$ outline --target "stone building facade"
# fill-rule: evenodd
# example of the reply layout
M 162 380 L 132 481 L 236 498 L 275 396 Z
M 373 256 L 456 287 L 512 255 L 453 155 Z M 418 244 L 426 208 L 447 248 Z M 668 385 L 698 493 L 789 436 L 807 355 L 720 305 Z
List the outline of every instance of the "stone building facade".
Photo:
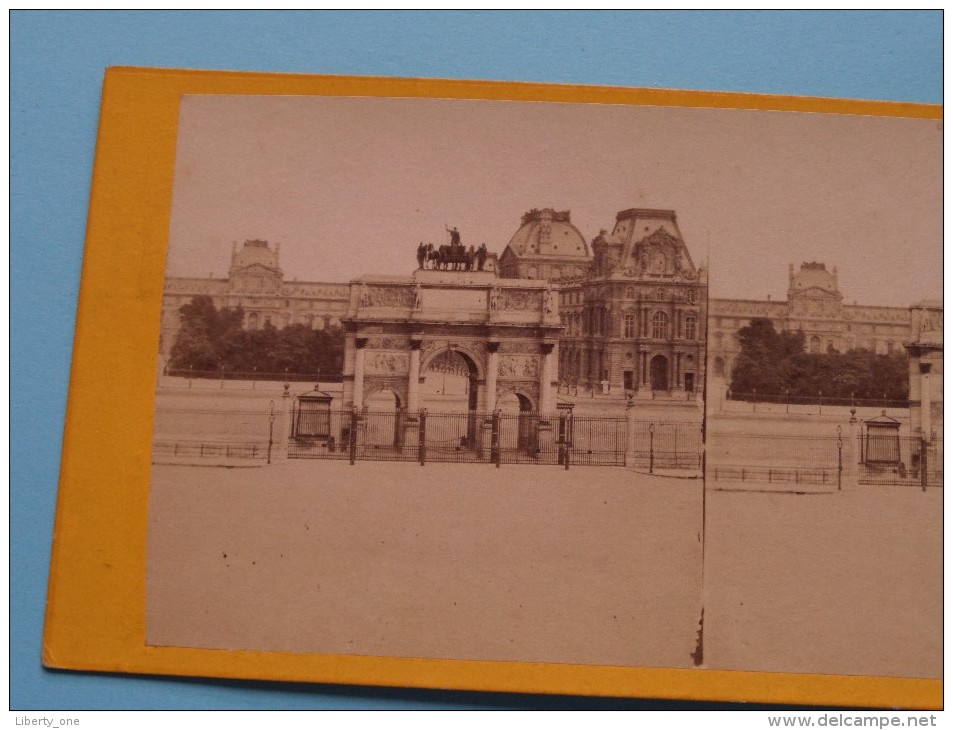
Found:
M 712 377 L 728 380 L 739 349 L 737 332 L 757 316 L 770 319 L 778 331 L 804 330 L 808 352 L 865 348 L 882 354 L 900 350 L 913 339 L 914 315 L 910 308 L 844 304 L 837 280 L 837 270 L 816 261 L 789 268 L 789 289 L 785 301 L 724 299 L 708 299 L 707 269 L 695 265 L 672 210 L 630 209 L 618 213 L 612 232 L 602 231 L 589 243 L 572 223 L 569 212 L 546 208 L 529 210 L 499 258 L 498 279 L 536 280 L 550 282 L 557 294 L 558 318 L 562 325 L 555 356 L 558 382 L 620 393 L 626 392 L 653 397 L 700 395 L 707 367 Z M 209 295 L 217 307 L 242 307 L 248 329 L 304 324 L 317 329 L 341 325 L 352 306 L 351 283 L 286 280 L 279 262 L 280 249 L 258 239 L 233 248 L 228 278 L 168 277 L 163 302 L 160 348 L 163 361 L 168 358 L 179 327 L 178 309 L 197 295 Z
M 349 287 L 348 283 L 286 281 L 279 264 L 280 246 L 271 247 L 265 240 L 247 240 L 240 249 L 233 245 L 228 278 L 168 277 L 165 284 L 160 335 L 160 353 L 164 360 L 168 358 L 180 325 L 179 308 L 200 294 L 210 296 L 216 307 L 243 307 L 246 329 L 260 329 L 270 324 L 279 329 L 292 324 L 303 324 L 315 329 L 340 326 L 348 305 Z
M 696 267 L 679 229 L 673 210 L 630 209 L 618 213 L 611 233 L 604 230 L 592 241 L 590 257 L 583 240 L 558 251 L 555 244 L 544 245 L 544 240 L 577 240 L 568 214 L 548 210 L 527 212 L 515 237 L 504 253 L 501 273 L 526 278 L 547 278 L 547 272 L 561 274 L 550 278 L 559 288 L 560 319 L 564 327 L 559 343 L 558 377 L 562 382 L 655 397 L 701 393 L 704 380 L 707 283 L 706 269 Z
M 798 271 L 790 264 L 787 296 L 786 301 L 722 299 L 711 299 L 709 303 L 709 325 L 708 358 L 712 376 L 730 380 L 731 370 L 740 348 L 736 333 L 754 318 L 765 318 L 771 320 L 776 331 L 804 331 L 807 352 L 822 353 L 830 351 L 844 352 L 853 349 L 866 349 L 883 354 L 903 351 L 904 344 L 910 341 L 912 330 L 911 310 L 906 307 L 887 307 L 845 304 L 838 286 L 836 266 L 829 272 L 823 262 L 802 263 Z

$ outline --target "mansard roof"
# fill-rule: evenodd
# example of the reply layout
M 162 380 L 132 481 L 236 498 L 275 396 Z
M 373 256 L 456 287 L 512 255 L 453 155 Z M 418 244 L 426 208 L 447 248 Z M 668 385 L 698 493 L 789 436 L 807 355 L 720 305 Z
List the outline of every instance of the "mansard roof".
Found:
M 698 273 L 677 224 L 675 212 L 670 210 L 631 208 L 620 212 L 616 215 L 616 222 L 611 233 L 602 232 L 594 241 L 593 245 L 602 244 L 616 252 L 612 256 L 618 256 L 616 267 L 627 275 L 637 277 L 675 276 L 680 275 L 692 278 Z

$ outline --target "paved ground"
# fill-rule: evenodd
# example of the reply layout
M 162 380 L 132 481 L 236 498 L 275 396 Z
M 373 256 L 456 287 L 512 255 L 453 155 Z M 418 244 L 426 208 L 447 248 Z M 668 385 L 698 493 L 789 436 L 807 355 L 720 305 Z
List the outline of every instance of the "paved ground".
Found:
M 861 487 L 855 491 L 800 495 L 708 491 L 707 506 L 705 569 L 705 666 L 709 668 L 918 677 L 941 677 L 942 667 L 942 489 L 930 489 L 926 493 L 906 487 Z
M 153 644 L 362 654 L 680 667 L 691 666 L 703 597 L 705 607 L 704 666 L 721 669 L 939 677 L 942 667 L 942 490 L 863 486 L 852 491 L 806 494 L 708 491 L 703 594 L 701 481 L 653 477 L 621 468 L 509 466 L 364 462 L 299 461 L 259 468 L 154 466 L 149 540 L 148 639 Z
M 578 468 L 567 472 L 555 467 L 416 464 L 317 462 L 293 462 L 257 469 L 175 466 L 153 466 L 148 573 L 148 640 L 151 644 L 357 654 L 682 667 L 692 665 L 701 606 L 701 482 L 635 474 L 622 468 Z

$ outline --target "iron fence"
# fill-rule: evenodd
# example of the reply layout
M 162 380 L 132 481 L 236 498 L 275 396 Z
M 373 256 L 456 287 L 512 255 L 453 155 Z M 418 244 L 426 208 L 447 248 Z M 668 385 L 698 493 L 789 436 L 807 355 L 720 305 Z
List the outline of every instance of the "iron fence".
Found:
M 784 393 L 776 393 L 772 394 L 753 392 L 736 392 L 729 389 L 727 393 L 727 400 L 747 402 L 754 404 L 761 403 L 767 404 L 794 405 L 841 406 L 891 408 L 909 408 L 909 400 L 905 398 L 901 399 L 882 397 L 827 396 L 822 393 L 817 395 L 805 396 L 792 395 Z
M 288 457 L 298 459 L 348 459 L 349 437 L 351 425 L 351 415 L 349 411 L 331 410 L 324 410 L 312 413 L 300 412 L 296 408 L 291 415 L 290 437 L 288 444 Z
M 447 413 L 335 410 L 277 412 L 273 404 L 262 410 L 208 410 L 160 407 L 154 415 L 153 460 L 208 459 L 271 461 L 285 441 L 289 459 L 387 460 L 420 462 L 465 462 L 495 464 L 547 464 L 564 466 L 630 466 L 656 473 L 666 470 L 702 470 L 711 481 L 791 486 L 816 485 L 833 490 L 842 487 L 847 477 L 862 485 L 891 485 L 917 487 L 943 487 L 943 449 L 941 440 L 922 441 L 919 437 L 863 433 L 851 441 L 839 432 L 818 436 L 710 432 L 705 445 L 699 423 L 627 423 L 626 418 L 575 416 L 565 412 L 547 418 L 535 413 Z
M 625 418 L 595 417 L 574 417 L 571 422 L 570 455 L 572 464 L 620 466 L 625 465 L 625 457 L 627 445 L 627 423 Z
M 687 422 L 683 423 L 675 422 L 668 423 L 638 422 L 633 432 L 635 442 L 630 450 L 630 455 L 635 458 L 632 466 L 643 468 L 653 473 L 657 470 L 687 470 L 698 471 L 702 470 L 704 448 L 700 424 Z
M 153 442 L 153 458 L 195 458 L 254 459 L 270 461 L 274 451 L 275 440 L 279 435 L 276 430 L 276 414 L 272 406 L 265 410 L 248 411 L 236 410 L 209 410 L 162 408 L 156 410 L 154 421 Z
M 732 482 L 797 485 L 802 484 L 822 485 L 834 490 L 842 487 L 848 455 L 845 450 L 850 444 L 839 434 L 817 436 L 753 434 L 749 433 L 709 433 L 706 445 L 705 476 L 715 482 Z
M 920 437 L 865 433 L 857 436 L 858 472 L 858 483 L 870 485 L 889 485 L 923 487 L 943 487 L 943 454 L 942 441 L 934 439 L 924 443 Z
M 299 411 L 293 411 L 288 454 L 290 458 L 415 461 L 487 463 L 492 464 L 546 464 L 564 466 L 625 466 L 638 466 L 648 469 L 700 469 L 703 452 L 700 425 L 691 423 L 637 423 L 635 451 L 627 453 L 628 425 L 625 417 L 598 417 L 576 416 L 563 412 L 550 416 L 529 412 L 516 413 L 371 411 L 331 410 L 315 415 L 321 422 L 301 425 Z
M 188 368 L 170 368 L 166 367 L 162 374 L 173 377 L 181 377 L 189 379 L 230 380 L 308 382 L 316 382 L 335 383 L 342 382 L 343 377 L 340 373 L 304 372 L 283 371 L 279 372 L 254 371 L 242 371 L 223 369 L 203 370 Z

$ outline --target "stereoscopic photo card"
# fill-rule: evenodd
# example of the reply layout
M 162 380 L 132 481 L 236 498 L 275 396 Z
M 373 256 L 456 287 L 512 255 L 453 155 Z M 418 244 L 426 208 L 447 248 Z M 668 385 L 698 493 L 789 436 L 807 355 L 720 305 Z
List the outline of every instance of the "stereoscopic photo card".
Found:
M 942 136 L 940 107 L 910 104 L 611 88 L 116 68 L 107 72 L 94 177 L 51 572 L 44 659 L 47 666 L 74 669 L 380 685 L 617 696 L 926 708 L 942 704 Z

